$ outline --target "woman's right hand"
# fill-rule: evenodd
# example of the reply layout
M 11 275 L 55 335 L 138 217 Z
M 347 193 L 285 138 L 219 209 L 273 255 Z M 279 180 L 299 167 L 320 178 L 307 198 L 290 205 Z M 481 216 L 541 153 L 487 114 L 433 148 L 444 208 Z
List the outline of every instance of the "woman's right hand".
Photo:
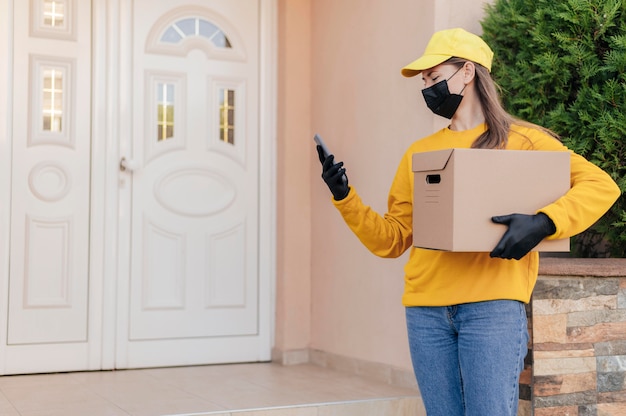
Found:
M 334 155 L 328 155 L 328 157 L 324 157 L 324 153 L 321 146 L 317 145 L 317 150 L 320 161 L 322 164 L 322 178 L 326 183 L 334 197 L 334 199 L 338 201 L 343 199 L 348 195 L 349 191 L 348 181 L 345 168 L 343 166 L 343 162 L 334 163 Z

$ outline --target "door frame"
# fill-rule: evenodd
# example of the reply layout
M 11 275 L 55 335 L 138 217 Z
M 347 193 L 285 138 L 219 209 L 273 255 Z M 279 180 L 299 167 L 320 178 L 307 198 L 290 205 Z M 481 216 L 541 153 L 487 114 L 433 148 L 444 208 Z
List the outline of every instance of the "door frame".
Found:
M 10 201 L 11 193 L 11 165 L 12 143 L 11 144 L 13 112 L 9 105 L 13 100 L 12 72 L 13 62 L 13 11 L 12 2 L 8 0 L 0 0 L 0 79 L 4 88 L 0 88 L 0 197 L 4 201 Z M 0 298 L 3 302 L 3 307 L 0 308 L 0 346 L 4 347 L 7 343 L 8 313 L 9 276 L 10 236 L 10 204 L 4 203 L 0 205 Z M 5 352 L 6 348 L 0 348 L 0 373 L 4 370 L 6 359 Z

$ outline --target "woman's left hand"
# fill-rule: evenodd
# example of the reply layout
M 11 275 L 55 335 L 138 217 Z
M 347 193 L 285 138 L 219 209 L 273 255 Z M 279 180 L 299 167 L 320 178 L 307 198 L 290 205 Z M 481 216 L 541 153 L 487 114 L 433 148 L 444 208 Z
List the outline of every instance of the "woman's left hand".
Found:
M 490 255 L 491 257 L 509 259 L 514 259 L 519 260 L 529 252 L 536 246 L 546 237 L 556 232 L 556 227 L 550 218 L 545 213 L 539 213 L 534 215 L 514 214 L 492 217 L 492 222 L 507 225 L 508 229 Z

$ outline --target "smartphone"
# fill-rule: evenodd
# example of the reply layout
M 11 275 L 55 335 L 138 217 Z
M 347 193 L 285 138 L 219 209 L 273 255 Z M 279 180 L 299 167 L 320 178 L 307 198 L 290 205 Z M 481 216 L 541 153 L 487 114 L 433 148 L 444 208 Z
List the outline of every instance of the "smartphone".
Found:
M 328 148 L 322 139 L 317 133 L 316 135 L 315 133 L 314 138 L 315 143 L 321 147 L 323 151 L 323 155 L 325 158 L 329 156 L 331 154 Z
M 322 149 L 323 154 L 324 158 L 328 157 L 331 153 L 326 145 L 322 139 L 318 134 L 314 134 L 314 140 L 316 144 L 320 146 Z M 342 182 L 346 185 L 348 184 L 348 180 L 346 175 L 344 173 L 341 178 Z

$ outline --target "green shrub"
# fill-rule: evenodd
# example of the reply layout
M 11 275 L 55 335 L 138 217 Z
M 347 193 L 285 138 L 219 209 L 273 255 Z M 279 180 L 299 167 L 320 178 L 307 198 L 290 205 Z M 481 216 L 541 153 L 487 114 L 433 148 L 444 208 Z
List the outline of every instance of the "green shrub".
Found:
M 617 182 L 624 193 L 626 186 L 626 1 L 614 0 L 496 0 L 487 5 L 485 17 L 482 22 L 483 38 L 494 50 L 493 76 L 502 89 L 502 97 L 505 108 L 515 116 L 549 128 L 559 134 L 566 145 L 603 169 Z M 573 239 L 573 255 L 581 257 L 626 257 L 626 195 L 622 195 L 611 210 L 586 232 Z

